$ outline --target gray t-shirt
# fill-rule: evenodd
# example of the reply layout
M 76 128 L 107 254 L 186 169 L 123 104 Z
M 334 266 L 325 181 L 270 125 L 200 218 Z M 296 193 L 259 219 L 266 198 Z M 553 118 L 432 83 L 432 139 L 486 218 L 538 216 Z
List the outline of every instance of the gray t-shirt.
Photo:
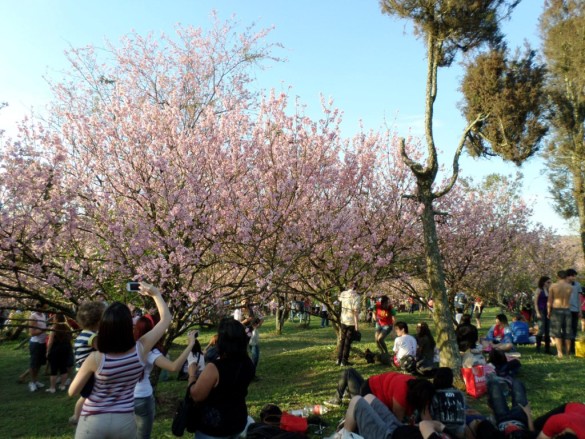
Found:
M 573 312 L 579 312 L 580 310 L 580 301 L 579 296 L 581 292 L 582 288 L 579 282 L 575 281 L 573 284 L 572 288 L 572 292 L 570 298 L 570 311 Z

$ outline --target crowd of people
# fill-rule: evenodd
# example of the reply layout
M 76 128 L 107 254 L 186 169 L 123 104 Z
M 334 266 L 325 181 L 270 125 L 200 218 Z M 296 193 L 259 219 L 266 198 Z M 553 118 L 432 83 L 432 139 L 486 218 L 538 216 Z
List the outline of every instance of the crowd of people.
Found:
M 73 341 L 74 331 L 61 313 L 48 313 L 47 304 L 40 301 L 28 320 L 30 365 L 18 380 L 29 379 L 29 390 L 33 393 L 46 386 L 39 380 L 40 369 L 48 362 L 50 366 L 50 385 L 46 392 L 67 391 L 70 397 L 79 397 L 68 423 L 76 425 L 75 438 L 151 438 L 156 409 L 150 376 L 154 367 L 173 372 L 183 372 L 188 380 L 188 390 L 191 397 L 200 406 L 196 435 L 198 439 L 238 436 L 247 424 L 248 416 L 245 400 L 249 383 L 254 379 L 259 357 L 257 330 L 263 319 L 246 315 L 242 323 L 230 316 L 220 320 L 217 335 L 212 338 L 204 353 L 194 331 L 187 334 L 188 344 L 173 362 L 167 358 L 161 345 L 162 337 L 171 323 L 172 317 L 159 289 L 145 282 L 141 282 L 139 292 L 152 298 L 156 306 L 156 313 L 150 314 L 132 313 L 128 305 L 118 302 L 108 304 L 101 299 L 80 304 L 74 323 L 77 335 Z M 71 381 L 70 374 L 75 366 L 76 373 Z
M 457 307 L 456 335 L 464 366 L 485 364 L 489 414 L 480 414 L 468 408 L 462 392 L 453 387 L 453 370 L 438 367 L 439 352 L 428 324 L 423 321 L 416 324 L 416 333 L 411 336 L 407 322 L 397 320 L 397 313 L 387 295 L 379 297 L 372 306 L 372 318 L 375 323 L 374 341 L 378 349 L 378 360 L 396 370 L 364 378 L 349 360 L 352 345 L 359 333 L 361 298 L 355 283 L 337 297 L 340 309 L 339 338 L 336 364 L 342 367 L 335 395 L 324 404 L 337 407 L 347 404 L 342 431 L 359 433 L 364 439 L 470 437 L 480 438 L 565 437 L 585 438 L 585 404 L 567 403 L 537 419 L 532 419 L 524 384 L 517 377 L 521 362 L 512 355 L 519 344 L 534 344 L 538 352 L 551 353 L 555 347 L 560 358 L 573 353 L 579 318 L 585 326 L 585 301 L 575 277 L 577 273 L 572 269 L 559 272 L 555 284 L 547 277 L 541 277 L 534 295 L 534 313 L 528 322 L 524 313 L 515 313 L 510 324 L 505 313 L 497 315 L 485 338 L 480 339 L 478 329 L 484 304 L 478 297 L 471 306 L 475 318 Z M 245 298 L 235 309 L 234 315 L 222 319 L 208 347 L 203 351 L 195 333 L 188 333 L 187 345 L 174 361 L 168 360 L 160 343 L 172 317 L 159 289 L 145 282 L 140 282 L 140 293 L 152 297 L 157 309 L 155 314 L 133 315 L 126 304 L 118 302 L 108 304 L 102 300 L 87 302 L 79 307 L 76 320 L 79 332 L 73 341 L 70 322 L 59 312 L 47 319 L 46 304 L 41 302 L 30 317 L 30 366 L 20 378 L 28 377 L 30 391 L 36 391 L 45 386 L 39 380 L 39 370 L 48 361 L 50 371 L 48 393 L 67 390 L 69 395 L 79 397 L 69 423 L 76 425 L 76 438 L 134 437 L 151 438 L 155 414 L 155 400 L 149 378 L 154 366 L 183 375 L 188 382 L 188 394 L 197 405 L 196 439 L 237 438 L 249 425 L 246 397 L 250 383 L 259 378 L 256 373 L 260 357 L 260 328 L 263 321 L 260 311 Z M 261 430 L 252 426 L 250 437 Z M 387 345 L 388 338 L 393 341 L 391 350 Z M 507 395 L 512 396 L 511 407 L 507 402 Z M 71 383 L 72 368 L 77 371 Z
M 559 358 L 574 353 L 578 320 L 585 326 L 585 298 L 580 285 L 575 279 L 577 271 L 571 269 L 557 272 L 557 281 L 553 284 L 548 276 L 540 279 L 533 300 L 535 311 L 534 316 L 519 311 L 514 313 L 511 324 L 504 312 L 497 315 L 485 338 L 479 338 L 479 330 L 484 303 L 480 297 L 474 301 L 472 309 L 477 326 L 472 323 L 472 314 L 465 313 L 466 303 L 454 303 L 457 341 L 464 366 L 484 365 L 487 379 L 487 400 L 492 413 L 482 414 L 468 408 L 460 392 L 452 387 L 452 369 L 438 368 L 434 340 L 425 322 L 418 323 L 416 336 L 408 335 L 408 324 L 394 319 L 395 313 L 387 297 L 381 296 L 376 303 L 372 317 L 376 325 L 375 340 L 381 360 L 389 352 L 385 340 L 392 333 L 394 337 L 392 364 L 401 371 L 392 371 L 364 379 L 358 371 L 350 367 L 340 373 L 336 394 L 325 404 L 340 407 L 345 397 L 349 400 L 344 426 L 347 431 L 356 432 L 365 439 L 392 438 L 440 438 L 445 437 L 468 438 L 585 438 L 585 404 L 572 402 L 555 409 L 537 419 L 533 419 L 524 384 L 517 377 L 521 365 L 515 352 L 517 345 L 534 344 L 538 352 L 552 354 L 553 345 Z M 357 314 L 351 302 L 340 297 L 342 305 Z M 433 383 L 425 379 L 424 375 L 434 377 Z M 506 401 L 511 395 L 511 405 Z

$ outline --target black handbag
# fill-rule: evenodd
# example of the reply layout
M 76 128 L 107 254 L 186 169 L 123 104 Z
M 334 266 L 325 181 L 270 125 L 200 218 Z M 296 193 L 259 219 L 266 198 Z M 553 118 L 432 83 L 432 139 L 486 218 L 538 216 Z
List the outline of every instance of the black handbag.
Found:
M 197 428 L 198 412 L 197 413 L 198 405 L 192 399 L 190 395 L 190 387 L 195 383 L 191 383 L 188 387 L 184 398 L 180 401 L 173 418 L 171 429 L 174 436 L 181 437 L 184 435 L 185 430 L 191 433 L 195 432 Z
M 360 331 L 354 331 L 352 339 L 352 341 L 359 342 L 361 341 L 362 337 L 362 335 Z

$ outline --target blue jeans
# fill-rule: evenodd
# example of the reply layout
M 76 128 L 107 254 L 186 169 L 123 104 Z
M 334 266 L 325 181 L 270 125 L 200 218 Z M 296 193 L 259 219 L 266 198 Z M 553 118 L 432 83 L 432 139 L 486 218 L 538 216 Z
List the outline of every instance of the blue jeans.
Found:
M 137 433 L 136 438 L 149 439 L 152 431 L 155 414 L 155 399 L 153 394 L 148 397 L 142 398 L 135 398 L 135 414 L 137 429 Z
M 511 420 L 516 420 L 528 427 L 528 420 L 526 414 L 520 405 L 525 406 L 528 404 L 525 387 L 523 383 L 515 378 L 512 382 L 511 394 L 512 396 L 512 408 L 508 407 L 506 396 L 508 385 L 505 381 L 492 376 L 487 380 L 488 392 L 488 404 L 492 410 L 497 423 L 500 423 Z

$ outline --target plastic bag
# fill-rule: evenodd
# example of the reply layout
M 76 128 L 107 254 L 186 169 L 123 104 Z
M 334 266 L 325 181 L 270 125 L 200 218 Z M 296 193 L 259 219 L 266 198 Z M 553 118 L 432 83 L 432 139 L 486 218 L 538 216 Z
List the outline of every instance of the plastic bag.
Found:
M 470 368 L 462 368 L 461 370 L 462 376 L 465 382 L 466 388 L 467 393 L 474 398 L 478 398 L 482 396 L 487 393 L 487 384 L 485 372 L 483 365 L 477 365 Z

